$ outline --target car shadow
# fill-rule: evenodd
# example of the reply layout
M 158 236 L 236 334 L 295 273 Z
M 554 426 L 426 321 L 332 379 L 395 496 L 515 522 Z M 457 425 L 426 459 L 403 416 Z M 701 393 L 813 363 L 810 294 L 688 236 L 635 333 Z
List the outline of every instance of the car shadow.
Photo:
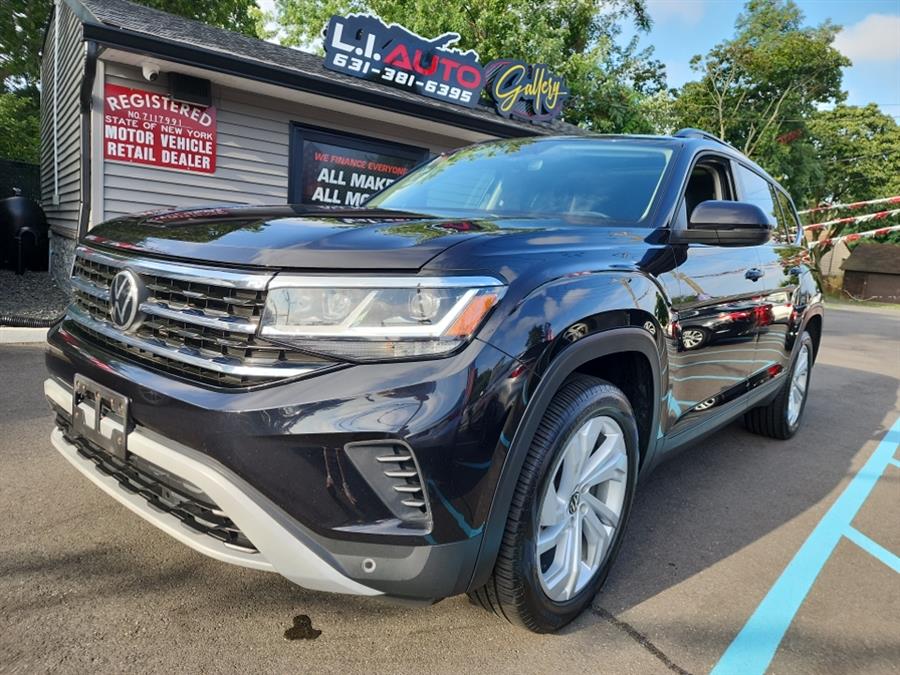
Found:
M 699 573 L 762 538 L 822 501 L 851 473 L 851 461 L 867 441 L 879 439 L 888 429 L 883 425 L 888 412 L 896 408 L 898 381 L 892 377 L 820 363 L 816 366 L 802 428 L 792 440 L 780 441 L 752 435 L 738 421 L 692 446 L 662 464 L 639 485 L 622 549 L 606 584 L 593 603 L 617 615 Z M 877 406 L 853 406 L 853 401 L 864 400 L 857 391 Z

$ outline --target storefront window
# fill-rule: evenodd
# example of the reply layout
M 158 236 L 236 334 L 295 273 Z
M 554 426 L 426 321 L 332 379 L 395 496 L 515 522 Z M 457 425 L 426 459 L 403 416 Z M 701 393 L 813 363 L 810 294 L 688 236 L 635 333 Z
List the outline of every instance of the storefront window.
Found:
M 289 201 L 297 203 L 350 207 L 360 206 L 373 195 L 407 174 L 410 170 L 428 157 L 428 152 L 421 148 L 385 142 L 349 134 L 341 134 L 293 124 L 292 132 Z

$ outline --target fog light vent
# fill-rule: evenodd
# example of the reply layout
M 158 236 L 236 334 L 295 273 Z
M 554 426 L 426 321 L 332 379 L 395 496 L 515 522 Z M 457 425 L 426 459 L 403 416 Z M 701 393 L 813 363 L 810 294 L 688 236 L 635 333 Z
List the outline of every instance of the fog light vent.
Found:
M 393 490 L 401 495 L 401 504 L 425 513 L 426 509 L 426 504 L 420 476 L 411 453 L 405 452 L 402 448 L 395 446 L 393 454 L 377 455 L 376 460 L 383 465 L 393 467 L 382 471 L 384 475 L 393 481 Z
M 430 518 L 429 508 L 424 481 L 414 454 L 408 446 L 399 442 L 360 442 L 347 444 L 345 450 L 348 456 L 362 475 L 384 503 L 396 517 L 406 522 L 421 525 L 426 523 Z

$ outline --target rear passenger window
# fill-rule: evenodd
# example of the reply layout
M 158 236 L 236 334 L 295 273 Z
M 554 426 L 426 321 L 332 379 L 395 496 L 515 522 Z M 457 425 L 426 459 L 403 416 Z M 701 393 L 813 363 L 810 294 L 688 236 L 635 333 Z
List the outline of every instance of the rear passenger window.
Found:
M 736 173 L 741 186 L 741 201 L 752 203 L 760 207 L 769 218 L 770 223 L 774 228 L 780 219 L 780 214 L 776 218 L 776 205 L 773 198 L 772 189 L 769 182 L 761 176 L 739 164 L 736 168 Z
M 790 199 L 786 194 L 776 189 L 776 196 L 782 210 L 784 216 L 781 229 L 783 231 L 778 235 L 778 239 L 783 243 L 791 244 L 795 241 L 797 233 L 801 226 L 797 215 Z

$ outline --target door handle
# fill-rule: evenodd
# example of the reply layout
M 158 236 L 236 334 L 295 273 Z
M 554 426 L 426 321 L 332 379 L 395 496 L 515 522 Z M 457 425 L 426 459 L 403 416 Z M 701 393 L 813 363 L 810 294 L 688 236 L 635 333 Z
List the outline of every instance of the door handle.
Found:
M 750 268 L 745 273 L 745 278 L 755 282 L 762 278 L 765 274 L 763 270 L 756 268 Z

